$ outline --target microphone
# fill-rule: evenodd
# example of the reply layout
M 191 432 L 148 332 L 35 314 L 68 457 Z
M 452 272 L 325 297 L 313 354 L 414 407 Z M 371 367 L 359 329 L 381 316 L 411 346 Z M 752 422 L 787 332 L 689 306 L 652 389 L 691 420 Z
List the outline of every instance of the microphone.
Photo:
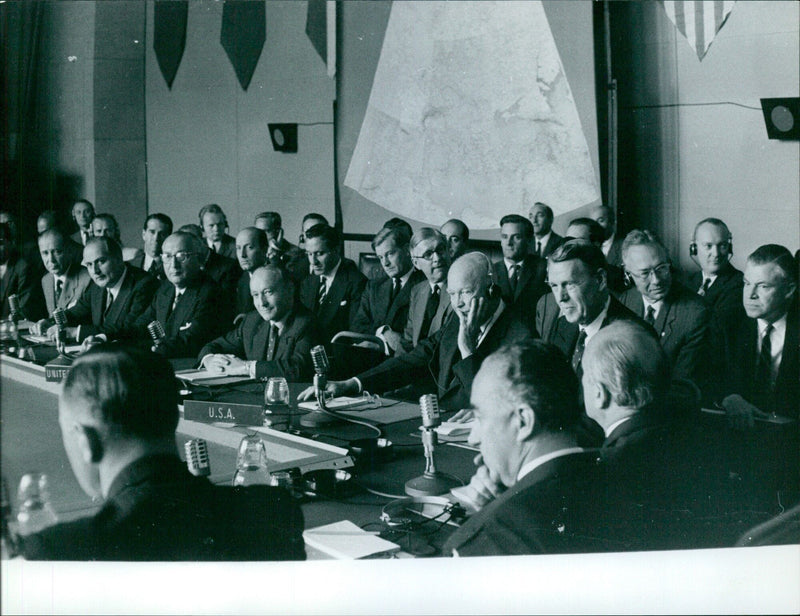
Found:
M 208 454 L 207 442 L 203 439 L 191 439 L 185 443 L 184 447 L 187 466 L 192 475 L 200 477 L 210 475 L 210 464 Z
M 313 411 L 301 417 L 300 422 L 303 427 L 317 427 L 330 424 L 336 421 L 335 415 L 330 412 L 326 405 L 325 398 L 325 393 L 327 382 L 327 376 L 330 369 L 330 363 L 325 348 L 321 345 L 316 345 L 310 351 L 311 357 L 315 372 L 313 381 L 314 385 L 316 399 L 320 410 Z
M 166 337 L 166 333 L 162 325 L 159 320 L 155 320 L 147 325 L 147 330 L 154 343 L 154 346 L 159 346 L 163 341 Z
M 423 474 L 406 482 L 405 487 L 406 493 L 411 496 L 436 496 L 449 492 L 453 487 L 457 487 L 460 482 L 455 479 L 436 470 L 434 456 L 435 447 L 438 442 L 438 436 L 435 428 L 441 425 L 438 398 L 435 394 L 426 394 L 420 397 L 420 406 L 422 418 L 422 436 L 426 466 Z
M 19 303 L 19 298 L 17 294 L 13 294 L 8 296 L 8 301 L 10 314 L 9 315 L 11 320 L 15 323 L 20 319 L 21 313 Z
M 56 345 L 57 351 L 63 355 L 66 342 L 66 334 L 65 332 L 67 324 L 67 320 L 65 310 L 58 306 L 51 314 L 57 328 L 56 337 Z

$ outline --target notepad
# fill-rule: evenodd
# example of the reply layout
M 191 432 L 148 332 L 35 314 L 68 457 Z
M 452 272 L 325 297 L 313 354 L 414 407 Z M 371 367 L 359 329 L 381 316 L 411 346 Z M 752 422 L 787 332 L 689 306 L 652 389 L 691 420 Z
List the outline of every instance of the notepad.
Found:
M 204 369 L 176 371 L 176 377 L 180 379 L 194 384 L 205 385 L 224 385 L 238 383 L 253 380 L 247 375 L 228 375 L 217 372 L 211 372 Z
M 303 536 L 306 544 L 334 558 L 346 560 L 370 558 L 387 556 L 400 550 L 400 546 L 362 529 L 348 520 L 338 522 L 318 527 L 304 531 Z

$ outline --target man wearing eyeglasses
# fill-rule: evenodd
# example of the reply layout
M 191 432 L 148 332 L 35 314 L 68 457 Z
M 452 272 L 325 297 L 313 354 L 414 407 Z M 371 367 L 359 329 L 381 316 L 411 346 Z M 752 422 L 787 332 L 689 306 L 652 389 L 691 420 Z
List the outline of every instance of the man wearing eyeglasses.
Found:
M 703 387 L 709 363 L 710 328 L 710 311 L 698 295 L 673 280 L 672 267 L 666 249 L 652 232 L 645 230 L 633 230 L 626 237 L 621 248 L 626 280 L 634 285 L 622 294 L 620 301 L 654 328 L 659 337 L 662 347 L 670 359 L 673 379 L 688 379 Z
M 158 285 L 157 280 L 141 270 L 126 264 L 123 260 L 122 249 L 112 236 L 92 237 L 83 249 L 83 266 L 88 272 L 91 282 L 85 289 L 75 305 L 66 310 L 67 337 L 83 343 L 85 348 L 100 342 L 114 339 L 142 313 L 149 304 Z M 51 317 L 46 322 L 49 327 L 46 334 L 52 339 L 56 339 L 56 328 Z
M 195 357 L 203 345 L 211 340 L 220 333 L 226 322 L 219 314 L 227 313 L 222 309 L 223 297 L 218 286 L 204 274 L 202 267 L 203 243 L 195 235 L 178 231 L 169 236 L 164 242 L 161 255 L 167 280 L 161 282 L 149 306 L 126 333 L 126 337 L 142 340 L 151 340 L 146 326 L 156 320 L 160 322 L 166 334 L 165 338 L 155 346 L 155 351 L 170 357 Z

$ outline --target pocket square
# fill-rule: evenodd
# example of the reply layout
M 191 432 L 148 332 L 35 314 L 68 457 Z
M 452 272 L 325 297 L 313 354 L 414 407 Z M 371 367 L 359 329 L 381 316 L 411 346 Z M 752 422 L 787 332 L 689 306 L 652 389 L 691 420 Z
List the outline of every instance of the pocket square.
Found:
M 347 300 L 342 300 L 339 305 L 342 306 L 346 306 L 347 304 Z
M 192 326 L 192 322 L 187 322 L 187 323 L 181 326 L 180 325 L 179 331 L 184 331 L 188 329 Z

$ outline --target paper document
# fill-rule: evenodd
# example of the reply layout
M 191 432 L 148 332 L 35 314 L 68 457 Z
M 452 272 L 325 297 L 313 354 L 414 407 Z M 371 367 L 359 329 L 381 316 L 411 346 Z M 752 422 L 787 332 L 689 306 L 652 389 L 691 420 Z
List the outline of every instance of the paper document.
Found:
M 326 401 L 326 407 L 330 410 L 336 411 L 365 409 L 370 408 L 371 400 L 360 396 L 356 397 L 341 396 Z M 298 408 L 311 411 L 319 410 L 319 404 L 314 400 L 299 403 Z
M 364 530 L 348 520 L 337 522 L 304 531 L 303 536 L 306 544 L 337 559 L 358 559 L 388 555 L 400 550 L 400 546 L 381 538 L 374 534 Z
M 218 372 L 211 372 L 204 369 L 176 371 L 176 377 L 184 381 L 197 384 L 208 385 L 221 385 L 237 383 L 244 381 L 251 381 L 249 375 L 232 376 L 223 374 Z
M 767 417 L 762 417 L 754 414 L 753 419 L 758 422 L 771 423 L 780 425 L 792 423 L 796 420 L 789 417 L 778 415 L 773 413 L 768 415 Z M 702 408 L 701 412 L 711 415 L 725 415 L 726 411 L 722 409 Z

